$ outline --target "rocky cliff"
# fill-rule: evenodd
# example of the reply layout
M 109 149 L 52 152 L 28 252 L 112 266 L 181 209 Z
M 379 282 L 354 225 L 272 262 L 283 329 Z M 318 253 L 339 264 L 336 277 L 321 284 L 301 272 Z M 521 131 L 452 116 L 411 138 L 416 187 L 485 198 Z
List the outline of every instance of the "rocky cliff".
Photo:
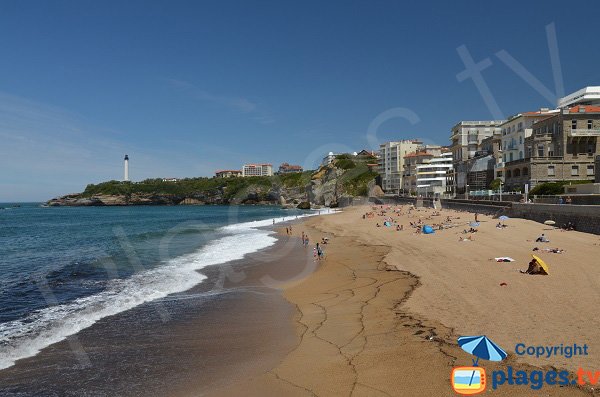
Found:
M 156 180 L 149 180 L 136 183 L 111 181 L 96 185 L 88 185 L 83 193 L 66 195 L 46 202 L 50 206 L 107 206 L 152 205 L 269 204 L 291 207 L 324 206 L 336 207 L 341 197 L 366 196 L 372 187 L 375 174 L 363 163 L 344 159 L 321 168 L 313 173 L 268 177 L 218 179 L 214 178 L 198 178 L 188 179 L 177 182 L 164 182 Z

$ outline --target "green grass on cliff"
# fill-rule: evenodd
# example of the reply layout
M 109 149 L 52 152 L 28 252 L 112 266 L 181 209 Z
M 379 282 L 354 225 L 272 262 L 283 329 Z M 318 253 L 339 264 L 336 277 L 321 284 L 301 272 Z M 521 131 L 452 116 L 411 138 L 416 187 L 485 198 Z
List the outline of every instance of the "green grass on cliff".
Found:
M 301 173 L 267 177 L 225 178 L 187 178 L 174 182 L 164 182 L 160 179 L 148 179 L 138 182 L 130 182 L 110 181 L 97 184 L 88 184 L 81 196 L 88 197 L 99 195 L 123 195 L 142 194 L 165 195 L 188 196 L 217 190 L 222 191 L 225 198 L 232 198 L 245 189 L 252 188 L 259 190 L 268 190 L 275 186 L 282 186 L 286 188 L 302 187 L 309 183 L 312 170 Z
M 345 172 L 341 177 L 341 181 L 344 191 L 349 194 L 355 196 L 368 196 L 368 184 L 377 177 L 378 173 L 369 170 L 368 166 L 364 163 L 356 163 L 355 167 Z

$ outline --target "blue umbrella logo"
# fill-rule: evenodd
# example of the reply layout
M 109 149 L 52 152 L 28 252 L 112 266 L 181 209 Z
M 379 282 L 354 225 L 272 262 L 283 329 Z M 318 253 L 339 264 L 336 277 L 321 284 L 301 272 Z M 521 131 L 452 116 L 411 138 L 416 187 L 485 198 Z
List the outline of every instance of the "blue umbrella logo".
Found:
M 477 367 L 479 358 L 492 361 L 501 361 L 507 357 L 507 353 L 492 341 L 484 335 L 480 336 L 466 336 L 458 338 L 458 344 L 464 351 L 477 357 L 477 359 L 473 360 L 473 365 Z
M 477 357 L 473 362 L 474 367 L 478 366 L 479 358 L 492 361 L 501 361 L 507 357 L 507 353 L 492 341 L 484 335 L 481 336 L 466 336 L 458 338 L 458 344 L 464 351 Z M 470 378 L 469 385 L 470 387 L 472 383 L 476 371 L 473 371 Z

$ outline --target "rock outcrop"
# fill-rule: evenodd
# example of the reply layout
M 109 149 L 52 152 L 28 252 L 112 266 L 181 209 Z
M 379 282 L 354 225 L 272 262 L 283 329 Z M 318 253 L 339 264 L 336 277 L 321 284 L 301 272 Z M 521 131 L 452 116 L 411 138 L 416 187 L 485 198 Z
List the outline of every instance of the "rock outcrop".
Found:
M 134 193 L 107 194 L 93 193 L 111 191 L 104 189 L 89 190 L 86 188 L 87 193 L 70 194 L 47 201 L 48 206 L 117 206 L 140 205 L 196 205 L 263 204 L 279 205 L 285 208 L 307 208 L 323 206 L 334 207 L 338 206 L 340 198 L 353 196 L 347 192 L 345 181 L 361 175 L 361 168 L 344 169 L 336 167 L 335 162 L 321 168 L 311 176 L 310 182 L 305 185 L 285 186 L 281 179 L 275 177 L 263 180 L 242 188 L 229 191 L 226 183 L 209 189 L 194 191 L 190 194 L 168 194 L 136 192 L 136 184 L 129 185 L 126 190 L 120 190 Z M 368 192 L 372 195 L 378 196 L 384 193 L 371 180 L 368 184 Z M 119 182 L 110 182 L 113 186 L 120 187 Z M 364 194 L 368 193 L 365 187 Z

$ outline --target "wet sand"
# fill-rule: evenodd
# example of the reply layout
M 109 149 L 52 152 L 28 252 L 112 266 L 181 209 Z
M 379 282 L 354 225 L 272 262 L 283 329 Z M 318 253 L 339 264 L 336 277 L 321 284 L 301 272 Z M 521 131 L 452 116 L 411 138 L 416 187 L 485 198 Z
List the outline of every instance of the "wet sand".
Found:
M 209 277 L 206 281 L 191 290 L 139 306 L 131 310 L 104 319 L 67 340 L 50 346 L 34 357 L 21 360 L 14 366 L 0 372 L 0 395 L 5 396 L 196 396 L 238 380 L 260 374 L 274 367 L 298 342 L 293 323 L 294 309 L 282 296 L 277 286 L 280 280 L 291 280 L 304 268 L 305 250 L 297 243 L 290 244 L 288 238 L 282 238 L 271 248 L 254 253 L 239 261 L 205 268 L 201 271 Z

